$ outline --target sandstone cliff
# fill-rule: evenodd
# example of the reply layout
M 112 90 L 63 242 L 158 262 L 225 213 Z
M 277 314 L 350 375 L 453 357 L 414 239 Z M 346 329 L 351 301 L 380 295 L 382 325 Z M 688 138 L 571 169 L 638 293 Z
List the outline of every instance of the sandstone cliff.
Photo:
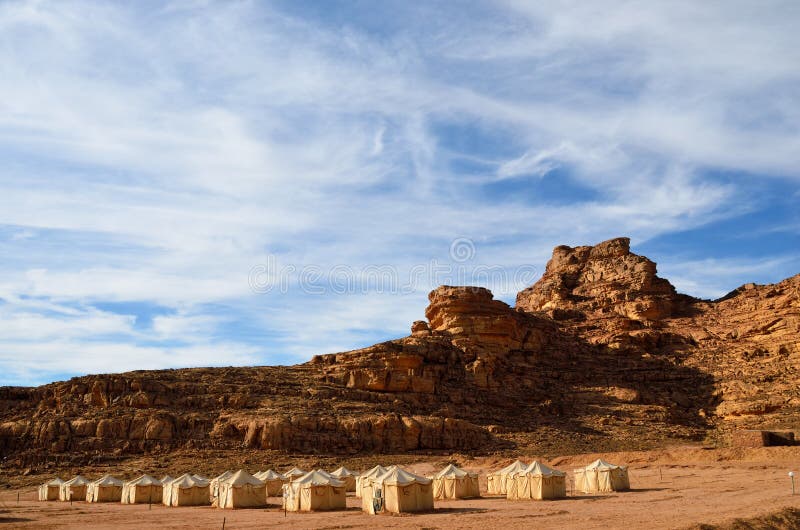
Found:
M 298 366 L 170 370 L 81 377 L 36 388 L 0 388 L 0 448 L 5 456 L 30 464 L 60 454 L 116 454 L 161 453 L 194 447 L 249 448 L 297 452 L 339 454 L 449 450 L 484 452 L 507 446 L 565 453 L 573 450 L 646 448 L 673 441 L 722 437 L 734 426 L 793 428 L 800 415 L 800 397 L 796 383 L 800 357 L 800 275 L 771 286 L 748 285 L 713 303 L 678 294 L 668 281 L 657 276 L 655 263 L 630 251 L 628 239 L 619 238 L 590 247 L 556 247 L 542 279 L 518 295 L 515 309 L 496 299 L 484 288 L 443 286 L 431 292 L 425 320 L 412 323 L 410 336 L 350 352 L 322 355 Z

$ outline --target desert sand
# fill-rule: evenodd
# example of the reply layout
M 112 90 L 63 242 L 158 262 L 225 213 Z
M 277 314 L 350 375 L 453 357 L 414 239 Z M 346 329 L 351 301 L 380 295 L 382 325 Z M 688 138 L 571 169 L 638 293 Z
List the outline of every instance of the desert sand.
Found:
M 759 517 L 800 505 L 800 483 L 797 496 L 792 496 L 788 470 L 800 470 L 800 447 L 735 450 L 694 448 L 628 453 L 611 453 L 571 456 L 549 460 L 565 471 L 598 457 L 630 465 L 631 491 L 604 495 L 584 495 L 570 492 L 567 499 L 552 501 L 508 501 L 503 497 L 490 496 L 472 500 L 438 501 L 433 513 L 397 516 L 383 515 L 371 516 L 360 513 L 360 500 L 349 494 L 347 511 L 323 513 L 290 513 L 285 516 L 276 497 L 267 509 L 223 510 L 207 507 L 168 508 L 161 505 L 138 505 L 38 502 L 32 487 L 16 490 L 10 489 L 0 494 L 0 523 L 9 528 L 222 528 L 223 520 L 227 529 L 283 527 L 288 528 L 531 528 L 543 525 L 550 527 L 592 529 L 627 528 L 669 529 L 691 527 L 700 524 L 728 524 L 738 518 Z M 482 490 L 486 484 L 486 473 L 507 460 L 475 459 L 466 467 L 482 473 Z M 431 473 L 436 465 L 425 461 L 407 466 L 418 473 Z

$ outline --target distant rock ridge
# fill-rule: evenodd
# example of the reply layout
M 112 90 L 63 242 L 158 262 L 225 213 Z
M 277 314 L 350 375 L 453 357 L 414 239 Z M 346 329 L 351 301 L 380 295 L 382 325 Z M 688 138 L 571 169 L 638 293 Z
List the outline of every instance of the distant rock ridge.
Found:
M 0 387 L 0 446 L 9 466 L 41 466 L 57 454 L 79 459 L 98 454 L 166 453 L 185 448 L 255 449 L 332 454 L 449 451 L 487 452 L 511 447 L 532 452 L 639 449 L 688 440 L 725 440 L 733 428 L 794 428 L 800 421 L 800 274 L 773 285 L 747 284 L 714 303 L 679 294 L 668 281 L 657 276 L 655 262 L 631 252 L 629 238 L 616 238 L 592 246 L 556 247 L 541 279 L 519 293 L 513 309 L 482 287 L 441 286 L 430 292 L 424 319 L 412 323 L 410 336 L 351 351 L 316 356 L 308 363 L 287 367 L 201 368 L 84 376 L 35 388 Z

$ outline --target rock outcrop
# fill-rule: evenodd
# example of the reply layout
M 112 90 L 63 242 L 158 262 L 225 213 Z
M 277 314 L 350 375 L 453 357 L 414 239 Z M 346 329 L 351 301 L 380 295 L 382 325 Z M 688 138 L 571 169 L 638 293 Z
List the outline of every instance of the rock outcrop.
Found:
M 415 321 L 407 337 L 348 352 L 315 356 L 310 362 L 292 367 L 204 368 L 87 376 L 34 388 L 0 387 L 0 449 L 7 458 L 32 465 L 58 454 L 118 454 L 160 453 L 195 447 L 345 454 L 442 450 L 485 452 L 504 447 L 557 452 L 648 448 L 672 441 L 724 438 L 734 428 L 792 429 L 800 417 L 800 275 L 770 286 L 746 285 L 718 301 L 705 301 L 678 294 L 668 281 L 657 276 L 655 263 L 630 251 L 628 238 L 619 238 L 590 247 L 556 247 L 542 279 L 520 293 L 513 309 L 484 288 L 442 286 L 430 293 L 424 321 Z
M 543 276 L 535 285 L 520 292 L 517 297 L 517 307 L 527 311 L 548 311 L 554 319 L 581 319 L 612 314 L 621 316 L 639 323 L 650 324 L 663 320 L 682 310 L 686 303 L 692 301 L 687 297 L 678 295 L 674 287 L 666 280 L 656 276 L 656 264 L 647 258 L 631 252 L 629 238 L 616 238 L 596 245 L 575 247 L 561 246 L 555 248 Z

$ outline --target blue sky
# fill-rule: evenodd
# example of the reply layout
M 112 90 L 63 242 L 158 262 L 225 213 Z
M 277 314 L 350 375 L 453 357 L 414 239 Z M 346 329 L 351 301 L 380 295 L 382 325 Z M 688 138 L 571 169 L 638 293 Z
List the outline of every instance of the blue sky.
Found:
M 334 2 L 92 2 L 11 0 L 0 4 L 0 384 L 37 384 L 85 373 L 206 365 L 289 364 L 407 334 L 411 321 L 422 318 L 428 290 L 443 282 L 489 285 L 506 302 L 539 276 L 555 244 L 592 244 L 615 236 L 630 235 L 635 251 L 658 261 L 660 274 L 691 295 L 714 298 L 746 282 L 771 283 L 800 272 L 800 5 L 795 2 Z

